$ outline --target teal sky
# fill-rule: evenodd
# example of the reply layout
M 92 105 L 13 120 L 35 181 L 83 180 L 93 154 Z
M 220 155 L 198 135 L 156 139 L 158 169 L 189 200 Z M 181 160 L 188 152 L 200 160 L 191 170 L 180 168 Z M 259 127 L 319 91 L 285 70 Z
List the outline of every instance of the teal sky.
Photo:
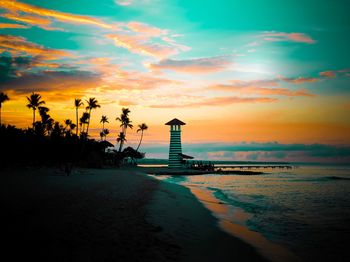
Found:
M 0 90 L 9 93 L 13 98 L 4 111 L 4 119 L 14 119 L 16 125 L 26 127 L 30 121 L 25 120 L 28 112 L 20 107 L 23 97 L 30 92 L 37 91 L 49 102 L 58 119 L 69 112 L 69 102 L 76 97 L 96 96 L 103 106 L 101 113 L 113 115 L 123 106 L 131 107 L 136 121 L 146 121 L 154 127 L 155 132 L 149 131 L 149 141 L 167 141 L 167 133 L 162 131 L 162 126 L 176 111 L 176 116 L 189 123 L 188 141 L 203 142 L 238 143 L 242 141 L 268 143 L 272 141 L 287 143 L 349 145 L 350 141 L 350 111 L 350 2 L 345 0 L 302 0 L 285 1 L 271 0 L 241 1 L 229 0 L 203 1 L 187 0 L 63 0 L 51 1 L 17 0 L 0 0 Z M 98 116 L 91 124 L 98 134 Z M 220 128 L 210 133 L 209 123 L 213 123 Z M 200 140 L 197 134 L 198 129 L 204 130 Z M 23 119 L 17 117 L 18 112 L 23 112 Z

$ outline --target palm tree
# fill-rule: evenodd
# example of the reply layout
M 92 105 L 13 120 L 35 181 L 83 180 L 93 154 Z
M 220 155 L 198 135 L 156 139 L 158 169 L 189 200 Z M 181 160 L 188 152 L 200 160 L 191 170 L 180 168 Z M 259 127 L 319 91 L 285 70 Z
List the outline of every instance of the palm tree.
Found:
M 104 127 L 105 123 L 109 123 L 108 118 L 107 116 L 103 115 L 102 116 L 100 122 L 101 124 L 102 122 L 103 126 L 102 130 L 106 129 Z
M 69 128 L 69 133 L 71 133 L 73 129 L 74 130 L 76 127 L 76 125 L 71 121 L 73 120 L 68 119 L 67 118 L 64 122 L 66 126 L 65 129 L 68 128 Z
M 64 121 L 65 125 L 66 125 L 64 129 L 65 131 L 66 136 L 70 136 L 71 134 L 71 128 L 72 124 L 73 124 L 75 128 L 75 126 L 72 122 L 72 120 L 68 119 L 67 119 Z M 69 128 L 69 129 L 66 128 L 70 127 Z
M 119 152 L 121 152 L 122 148 L 123 145 L 125 141 L 127 141 L 125 137 L 125 134 L 122 132 L 120 132 L 117 138 L 117 142 L 121 143 L 120 144 L 119 148 Z
M 66 126 L 65 128 L 69 127 L 72 123 L 72 120 L 68 119 L 67 118 L 64 122 Z
M 80 125 L 81 129 L 80 132 L 84 132 L 85 130 L 85 124 L 89 123 L 88 122 L 89 116 L 90 118 L 89 113 L 86 112 L 85 111 L 80 119 Z
M 131 111 L 130 112 L 129 108 L 122 108 L 122 114 L 126 116 L 128 116 Z
M 101 140 L 102 142 L 104 136 L 104 140 L 106 140 L 106 136 L 109 134 L 109 130 L 108 129 L 103 129 L 100 133 Z
M 3 103 L 9 100 L 9 98 L 5 93 L 1 92 L 0 93 L 0 127 L 1 125 L 1 113 L 2 103 Z
M 116 119 L 117 121 L 121 122 L 120 128 L 121 126 L 122 128 L 122 132 L 124 136 L 124 138 L 126 137 L 126 133 L 128 126 L 131 130 L 133 127 L 134 126 L 130 123 L 133 122 L 129 119 L 128 115 L 130 112 L 131 111 L 127 108 L 122 108 L 122 113 L 119 118 L 118 116 Z M 119 148 L 119 152 L 121 152 L 125 140 L 127 139 L 124 139 L 124 141 L 122 140 Z
M 49 108 L 42 106 L 38 107 L 38 108 L 41 119 L 42 125 L 44 129 L 44 135 L 47 132 L 48 135 L 52 129 L 54 122 L 54 121 L 48 113 L 49 112 Z
M 30 102 L 27 105 L 28 108 L 33 109 L 33 127 L 34 129 L 35 118 L 35 114 L 36 110 L 40 105 L 45 104 L 45 103 L 46 102 L 41 100 L 41 96 L 38 94 L 33 92 L 30 97 L 27 97 L 27 100 Z
M 83 101 L 82 103 L 81 99 L 75 99 L 74 106 L 75 104 L 76 114 L 76 135 L 78 135 L 78 124 L 79 126 L 78 119 L 78 111 L 79 107 L 83 105 Z
M 87 125 L 86 135 L 88 136 L 88 132 L 90 123 L 91 115 L 91 110 L 93 109 L 100 108 L 100 105 L 98 105 L 98 101 L 94 98 L 89 98 L 89 100 L 86 100 L 87 104 L 87 105 L 86 109 L 89 110 L 89 117 Z
M 104 129 L 103 131 L 105 140 L 106 140 L 106 136 L 110 133 L 108 129 Z
M 144 130 L 147 130 L 148 128 L 148 127 L 145 123 L 141 123 L 143 124 L 138 125 L 138 129 L 137 132 L 141 131 L 141 136 L 140 141 L 136 150 L 137 152 L 141 144 L 143 138 L 143 134 Z

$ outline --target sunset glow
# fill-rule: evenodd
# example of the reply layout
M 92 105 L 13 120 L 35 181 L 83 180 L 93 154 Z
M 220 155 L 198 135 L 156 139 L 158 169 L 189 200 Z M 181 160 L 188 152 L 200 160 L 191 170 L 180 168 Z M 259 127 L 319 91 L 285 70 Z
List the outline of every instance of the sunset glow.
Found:
M 315 9 L 313 1 L 272 1 L 176 1 L 142 0 L 116 1 L 112 0 L 90 1 L 32 1 L 0 0 L 0 91 L 5 93 L 11 98 L 2 107 L 2 122 L 22 128 L 30 127 L 32 123 L 32 111 L 26 108 L 26 96 L 33 92 L 40 93 L 54 120 L 75 119 L 74 99 L 95 97 L 101 106 L 92 113 L 90 135 L 98 139 L 101 127 L 100 120 L 102 115 L 107 115 L 111 121 L 106 127 L 111 131 L 108 140 L 115 145 L 120 127 L 115 119 L 123 106 L 131 110 L 130 116 L 135 126 L 144 122 L 149 126 L 145 136 L 142 150 L 146 151 L 146 157 L 166 157 L 170 131 L 164 123 L 176 117 L 186 122 L 182 137 L 185 149 L 204 159 L 213 158 L 219 160 L 270 160 L 338 162 L 350 162 L 350 44 L 348 7 L 343 6 L 343 1 L 325 1 Z M 128 135 L 128 145 L 137 145 L 140 135 L 133 129 Z M 240 145 L 262 144 L 261 149 L 247 147 L 244 151 Z M 329 146 L 333 150 L 314 148 L 315 143 Z M 269 143 L 277 143 L 281 148 L 271 150 Z M 286 146 L 294 144 L 303 145 L 299 150 Z M 227 149 L 209 148 L 214 144 L 222 145 Z

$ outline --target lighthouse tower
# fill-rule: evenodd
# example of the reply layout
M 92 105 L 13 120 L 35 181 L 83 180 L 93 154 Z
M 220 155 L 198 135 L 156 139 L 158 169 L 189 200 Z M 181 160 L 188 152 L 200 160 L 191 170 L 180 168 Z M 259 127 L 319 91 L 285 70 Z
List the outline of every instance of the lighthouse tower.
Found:
M 181 135 L 181 125 L 185 125 L 185 123 L 175 118 L 164 125 L 170 125 L 170 139 L 169 158 L 168 167 L 171 168 L 181 168 L 182 166 L 182 162 L 181 164 L 182 158 Z

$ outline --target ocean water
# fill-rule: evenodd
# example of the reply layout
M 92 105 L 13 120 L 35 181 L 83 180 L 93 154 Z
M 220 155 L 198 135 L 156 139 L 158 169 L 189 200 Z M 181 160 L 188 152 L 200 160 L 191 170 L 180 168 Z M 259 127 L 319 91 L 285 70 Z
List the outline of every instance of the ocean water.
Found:
M 189 188 L 214 214 L 218 218 L 220 226 L 229 233 L 256 247 L 263 255 L 273 261 L 350 261 L 348 249 L 350 242 L 350 166 L 301 166 L 290 170 L 276 169 L 262 169 L 266 173 L 262 175 L 247 176 L 241 175 L 224 175 L 208 174 L 208 175 L 165 177 L 165 181 L 180 184 Z M 215 208 L 215 204 L 225 206 L 224 212 L 220 209 Z M 204 191 L 211 197 L 205 197 Z

